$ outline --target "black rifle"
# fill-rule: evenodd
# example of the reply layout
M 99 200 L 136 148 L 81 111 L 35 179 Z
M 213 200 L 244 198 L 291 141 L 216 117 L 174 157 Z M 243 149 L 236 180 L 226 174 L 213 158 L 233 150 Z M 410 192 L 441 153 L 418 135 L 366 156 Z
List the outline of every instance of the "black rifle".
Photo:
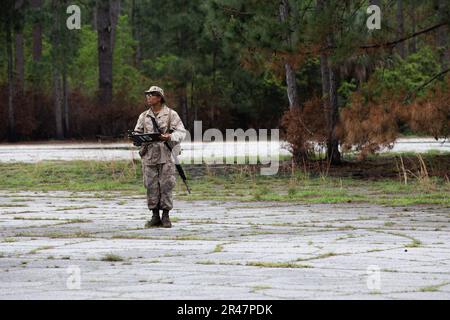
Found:
M 160 133 L 142 133 L 130 130 L 127 131 L 128 138 L 132 140 L 134 145 L 136 146 L 140 146 L 145 143 L 153 142 L 158 141 L 162 141 L 160 138 Z
M 187 183 L 187 178 L 182 167 L 178 162 L 177 156 L 174 154 L 173 153 L 172 148 L 168 143 L 167 141 L 164 141 L 165 146 L 166 146 L 174 157 L 176 163 L 175 164 L 177 170 L 186 187 L 189 194 L 191 193 L 191 191 Z M 162 134 L 160 129 L 156 121 L 153 117 L 150 116 L 151 119 L 154 127 L 159 134 Z

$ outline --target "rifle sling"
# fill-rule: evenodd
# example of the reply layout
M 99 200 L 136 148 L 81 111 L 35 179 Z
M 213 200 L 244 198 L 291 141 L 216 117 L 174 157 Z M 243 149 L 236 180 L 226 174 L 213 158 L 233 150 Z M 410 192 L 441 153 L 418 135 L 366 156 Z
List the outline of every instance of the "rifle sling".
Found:
M 176 163 L 175 166 L 187 189 L 189 193 L 191 193 L 190 189 L 186 182 L 187 178 L 182 167 L 179 163 Z M 161 131 L 154 117 L 150 116 L 151 119 L 154 127 L 161 135 Z M 172 149 L 170 145 L 169 145 L 167 141 L 164 141 L 165 146 L 168 148 L 176 160 L 175 155 L 173 155 Z M 166 130 L 168 131 L 170 126 L 170 122 Z M 170 114 L 169 112 L 169 116 L 170 118 Z

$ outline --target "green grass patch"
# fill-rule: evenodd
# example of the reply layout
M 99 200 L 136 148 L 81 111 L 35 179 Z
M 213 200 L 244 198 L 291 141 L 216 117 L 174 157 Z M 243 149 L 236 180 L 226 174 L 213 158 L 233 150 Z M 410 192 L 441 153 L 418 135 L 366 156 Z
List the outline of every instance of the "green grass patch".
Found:
M 332 252 L 328 252 L 320 255 L 309 258 L 300 258 L 295 261 L 306 261 L 319 259 L 323 259 L 335 256 L 338 254 Z
M 377 231 L 379 232 L 393 235 L 398 236 L 411 240 L 411 242 L 405 245 L 405 247 L 410 248 L 416 248 L 421 246 L 422 245 L 421 241 L 413 237 L 403 233 L 394 232 L 384 231 Z
M 36 254 L 38 251 L 50 249 L 55 248 L 52 246 L 42 246 L 37 248 L 36 248 L 30 251 L 29 254 Z
M 95 206 L 68 206 L 70 207 L 65 207 L 56 209 L 55 211 L 63 211 L 74 210 L 78 210 L 92 208 L 98 208 Z
M 204 260 L 206 261 L 199 261 L 195 263 L 197 264 L 208 265 L 212 265 L 217 264 L 213 261 L 209 260 Z
M 381 269 L 381 272 L 385 272 L 394 273 L 400 272 L 398 270 L 392 269 Z
M 198 177 L 191 177 L 188 182 L 192 190 L 192 194 L 187 193 L 183 184 L 179 178 L 175 191 L 177 198 L 183 200 L 249 201 L 274 201 L 304 203 L 369 203 L 394 206 L 431 205 L 450 206 L 450 184 L 443 179 L 434 178 L 427 184 L 412 180 L 406 185 L 397 179 L 387 179 L 372 181 L 359 179 L 318 176 L 299 170 L 291 174 L 268 176 L 262 176 L 244 169 L 228 175 L 216 175 L 212 173 Z M 17 163 L 0 163 L 0 189 L 16 191 L 51 191 L 55 190 L 92 192 L 92 197 L 115 199 L 107 192 L 116 191 L 124 195 L 146 194 L 142 182 L 141 166 L 139 161 L 44 161 L 35 164 Z M 81 207 L 69 206 L 55 210 L 61 211 L 91 208 L 87 206 Z M 25 203 L 5 203 L 0 206 L 7 207 L 27 206 Z M 126 205 L 126 200 L 118 200 L 118 205 Z
M 257 285 L 252 288 L 251 292 L 258 292 L 258 291 L 271 289 L 272 287 L 268 285 Z
M 251 262 L 247 262 L 246 265 L 249 266 L 263 267 L 270 268 L 312 268 L 312 266 L 308 265 L 292 263 L 288 262 L 281 263 L 273 262 L 261 262 L 253 261 Z
M 421 243 L 422 242 L 416 239 L 413 239 L 412 242 L 406 245 L 405 246 L 405 247 L 412 248 L 420 247 Z
M 82 238 L 91 238 L 92 234 L 89 233 L 84 231 L 79 231 L 81 232 L 71 233 L 52 232 L 34 233 L 23 232 L 17 233 L 16 232 L 15 237 L 29 237 L 33 238 L 44 237 L 55 239 L 59 239 Z
M 185 236 L 177 236 L 169 238 L 172 240 L 187 241 L 195 241 L 208 240 L 212 240 L 204 237 L 201 237 L 193 235 L 187 235 Z
M 10 204 L 0 204 L 0 207 L 7 207 L 5 208 L 12 207 L 28 207 L 28 205 L 26 204 L 19 204 L 14 203 Z
M 117 255 L 113 254 L 109 253 L 111 254 L 106 254 L 105 256 L 101 258 L 101 261 L 114 262 L 118 262 L 123 261 L 125 260 L 121 257 Z
M 24 190 L 38 190 L 42 191 L 59 190 L 84 191 L 125 190 L 137 190 L 139 185 L 135 182 L 141 178 L 141 166 L 131 161 L 111 161 L 107 162 L 97 161 L 44 161 L 33 164 L 15 163 L 4 163 L 0 164 L 0 170 L 2 173 L 2 179 L 0 179 L 0 188 L 5 189 Z
M 435 285 L 423 287 L 418 290 L 421 292 L 437 292 L 441 289 L 440 288 L 449 284 L 450 284 L 450 282 L 443 282 L 443 283 Z

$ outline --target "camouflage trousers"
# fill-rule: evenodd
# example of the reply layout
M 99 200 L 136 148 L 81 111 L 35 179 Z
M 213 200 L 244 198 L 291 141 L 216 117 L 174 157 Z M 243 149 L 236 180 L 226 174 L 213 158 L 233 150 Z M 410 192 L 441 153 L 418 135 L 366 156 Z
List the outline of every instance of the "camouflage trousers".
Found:
M 147 190 L 147 203 L 149 210 L 158 208 L 164 210 L 171 210 L 173 207 L 173 199 L 172 192 L 176 183 L 175 168 L 175 164 L 171 162 L 167 162 L 162 164 L 145 164 L 143 161 L 143 174 L 144 184 Z

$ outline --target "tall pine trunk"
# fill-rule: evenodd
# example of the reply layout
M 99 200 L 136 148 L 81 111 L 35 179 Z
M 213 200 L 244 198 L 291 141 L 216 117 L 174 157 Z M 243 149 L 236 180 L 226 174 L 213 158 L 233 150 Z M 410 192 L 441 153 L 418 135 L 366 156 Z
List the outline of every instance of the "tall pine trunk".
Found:
M 15 63 L 16 83 L 16 87 L 18 92 L 23 92 L 24 86 L 23 88 L 24 80 L 24 61 L 23 40 L 23 35 L 21 31 L 20 32 L 16 32 L 15 37 Z
M 285 70 L 287 89 L 287 93 L 289 102 L 289 106 L 291 110 L 295 108 L 299 108 L 300 106 L 296 81 L 295 71 L 290 63 L 285 63 Z M 289 24 L 290 14 L 290 8 L 288 0 L 281 0 L 279 8 L 279 14 L 281 22 L 288 25 L 287 31 L 285 35 L 285 41 L 290 50 L 292 50 L 292 37 Z
M 24 85 L 24 50 L 23 27 L 23 23 L 22 19 L 16 22 L 15 39 L 15 60 L 16 88 L 16 92 L 23 93 Z M 15 0 L 15 11 L 24 11 L 24 0 Z M 19 16 L 22 17 L 21 13 Z
M 131 23 L 133 39 L 137 41 L 136 48 L 134 63 L 137 68 L 140 68 L 141 64 L 142 57 L 141 50 L 141 19 L 139 10 L 136 3 L 136 0 L 132 0 L 131 5 Z
M 341 155 L 339 151 L 339 141 L 337 137 L 336 131 L 338 122 L 339 115 L 338 102 L 338 97 L 337 90 L 338 84 L 337 69 L 329 65 L 329 109 L 327 113 L 327 159 L 331 164 L 336 165 L 341 163 Z
M 450 49 L 448 44 L 449 30 L 449 23 L 446 25 L 442 26 L 438 29 L 437 36 L 437 41 L 440 52 L 440 61 L 442 70 L 446 70 L 449 66 L 450 60 Z M 450 10 L 448 0 L 438 0 L 438 8 L 439 12 L 438 15 L 441 20 L 448 19 L 450 14 L 449 11 Z
M 68 98 L 69 94 L 69 90 L 67 78 L 67 64 L 66 60 L 64 60 L 62 76 L 63 104 L 63 108 L 64 112 L 63 116 L 64 122 L 64 135 L 65 137 L 69 137 L 70 133 L 70 120 L 69 103 Z
M 31 0 L 30 3 L 33 14 L 36 17 L 33 23 L 32 28 L 32 56 L 33 66 L 32 79 L 31 83 L 32 89 L 31 103 L 32 103 L 33 110 L 37 115 L 39 112 L 39 106 L 42 102 L 39 96 L 40 86 L 38 71 L 39 70 L 38 65 L 41 59 L 42 53 L 42 35 L 41 14 L 42 0 Z
M 194 103 L 195 83 L 195 78 L 196 72 L 195 74 L 195 69 L 193 66 L 192 73 L 191 81 L 190 98 L 191 108 L 193 111 L 193 121 L 196 121 L 197 119 L 197 106 L 195 102 Z
M 113 88 L 113 54 L 115 29 L 120 8 L 120 1 L 116 0 L 97 0 L 96 16 L 98 39 L 99 82 L 98 102 L 101 108 L 101 112 L 104 118 L 102 120 L 101 133 L 105 135 L 111 135 L 113 126 L 111 116 Z
M 294 69 L 292 65 L 288 62 L 284 63 L 285 71 L 285 75 L 287 90 L 287 95 L 289 102 L 289 109 L 292 111 L 297 109 L 301 109 L 296 81 L 296 74 Z M 294 38 L 291 29 L 291 8 L 288 0 L 281 0 L 279 7 L 279 16 L 280 20 L 286 27 L 286 31 L 284 35 L 286 45 L 292 53 Z M 293 157 L 297 163 L 302 163 L 308 159 L 307 151 L 304 145 L 297 145 L 293 147 Z M 304 142 L 306 145 L 306 137 L 304 137 Z
M 409 4 L 409 15 L 411 19 L 411 30 L 413 34 L 416 32 L 417 26 L 417 20 L 415 8 L 416 7 L 415 4 L 411 3 L 413 4 Z M 409 50 L 410 54 L 412 54 L 417 52 L 417 37 L 414 37 L 410 40 L 409 45 Z
M 101 108 L 101 112 L 104 116 L 111 112 L 112 94 L 112 68 L 113 58 L 112 37 L 111 33 L 112 29 L 112 22 L 110 16 L 110 1 L 99 0 L 97 3 L 96 17 L 98 38 L 98 55 L 99 77 L 99 84 L 98 101 Z M 108 120 L 112 117 L 108 117 L 102 120 L 101 133 L 106 135 L 106 134 L 110 133 L 108 129 L 111 125 Z
M 184 124 L 187 130 L 190 130 L 190 126 L 188 109 L 188 103 L 187 92 L 186 87 L 180 89 L 180 92 L 178 97 L 179 101 L 179 106 L 181 110 L 181 117 Z
M 330 66 L 329 58 L 326 53 L 322 53 L 320 59 L 322 86 L 322 97 L 324 108 L 326 123 L 326 140 L 327 150 L 326 148 L 327 159 L 330 163 L 335 165 L 341 163 L 341 155 L 339 149 L 339 141 L 336 134 L 336 128 L 338 123 L 339 115 L 337 95 L 337 90 L 338 82 L 337 80 L 336 69 Z
M 217 56 L 217 48 L 215 45 L 213 49 L 212 60 L 212 101 L 211 101 L 209 113 L 210 127 L 214 127 L 215 123 L 215 104 L 216 106 L 215 100 L 217 96 L 216 80 L 216 76 Z M 233 85 L 234 87 L 234 82 Z
M 17 139 L 14 112 L 15 114 L 14 102 L 13 98 L 14 94 L 14 86 L 13 63 L 12 36 L 12 20 L 14 5 L 13 1 L 7 1 L 3 8 L 6 12 L 5 17 L 5 32 L 6 40 L 7 62 L 8 91 L 8 141 L 16 141 Z
M 42 28 L 41 24 L 40 19 L 36 19 L 38 20 L 33 24 L 33 28 L 32 32 L 33 36 L 33 48 L 32 53 L 34 62 L 40 61 L 42 54 Z M 39 15 L 41 10 L 42 2 L 42 0 L 32 0 L 30 1 L 32 9 L 33 9 L 34 13 Z
M 62 20 L 61 12 L 62 8 L 60 0 L 52 0 L 51 4 L 53 13 L 53 27 L 51 39 L 52 45 L 52 56 L 53 60 L 52 67 L 53 100 L 55 121 L 55 133 L 56 139 L 64 139 L 63 118 L 63 93 L 61 71 L 61 65 L 64 58 L 61 55 L 61 18 Z
M 63 120 L 63 114 L 62 110 L 63 106 L 63 92 L 61 83 L 61 79 L 59 71 L 55 67 L 52 72 L 53 92 L 53 99 L 55 119 L 56 139 L 60 140 L 64 139 Z
M 320 55 L 320 63 L 322 87 L 322 97 L 325 115 L 324 115 L 326 122 L 326 147 L 327 145 L 326 155 L 327 159 L 331 164 L 336 165 L 341 163 L 341 155 L 339 149 L 339 141 L 336 134 L 336 128 L 338 123 L 339 115 L 337 95 L 337 85 L 338 87 L 337 70 L 332 65 L 327 52 L 323 50 Z M 334 47 L 334 41 L 333 36 L 330 32 L 326 37 L 326 41 L 325 45 L 330 48 Z M 317 5 L 317 9 L 320 11 L 326 10 L 326 2 L 323 0 L 318 0 Z
M 397 14 L 396 12 L 397 18 L 397 31 L 398 37 L 399 39 L 404 37 L 404 21 L 403 4 L 403 0 L 397 0 Z M 398 51 L 400 56 L 404 59 L 406 56 L 406 51 L 405 42 L 401 41 L 397 46 Z

